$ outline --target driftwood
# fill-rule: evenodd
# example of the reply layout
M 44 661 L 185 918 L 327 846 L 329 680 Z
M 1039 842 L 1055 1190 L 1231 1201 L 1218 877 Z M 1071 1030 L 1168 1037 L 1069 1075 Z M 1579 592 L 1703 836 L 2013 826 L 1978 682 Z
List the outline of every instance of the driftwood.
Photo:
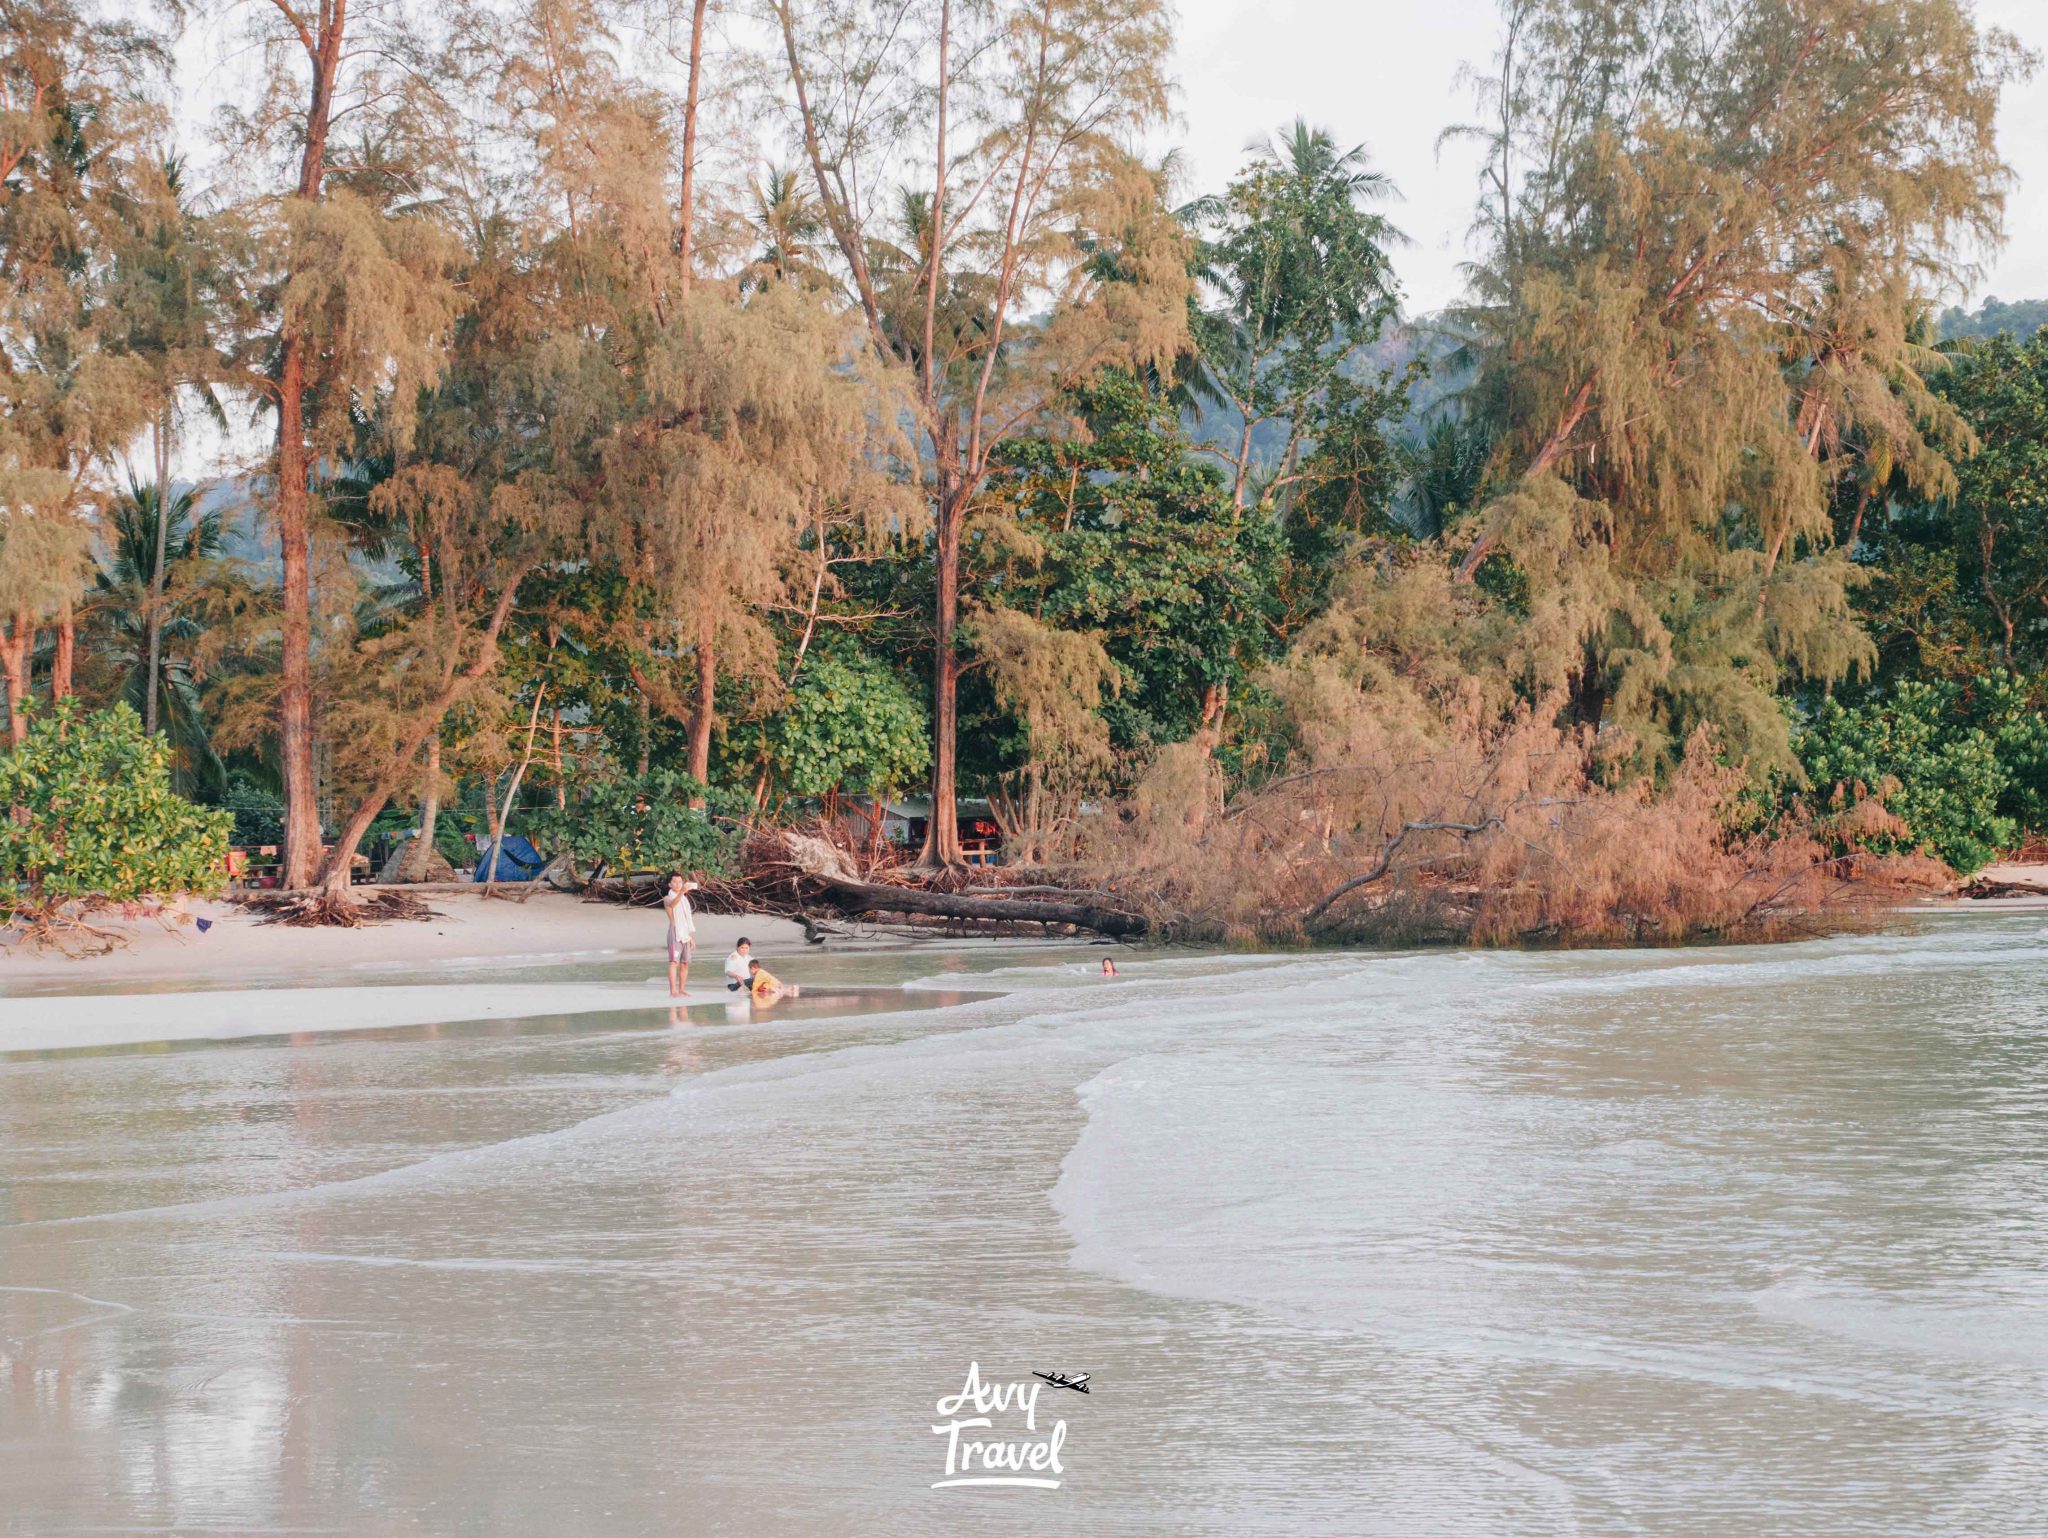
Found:
M 911 886 L 872 884 L 842 877 L 814 873 L 810 876 L 826 900 L 845 913 L 894 912 L 973 920 L 1014 920 L 1072 926 L 1119 938 L 1146 934 L 1149 924 L 1142 916 L 1086 903 L 1047 901 L 939 892 Z
M 1469 823 L 1429 820 L 1408 821 L 1384 846 L 1379 860 L 1369 869 L 1338 884 L 1304 912 L 1301 921 L 1305 928 L 1317 924 L 1342 897 L 1387 875 L 1400 848 L 1411 835 L 1429 832 L 1453 832 L 1466 839 L 1502 824 L 1500 815 L 1494 815 Z
M 1986 900 L 2048 896 L 2048 887 L 2037 881 L 2024 880 L 2010 881 L 1979 876 L 1961 889 L 1957 895 L 1965 899 Z

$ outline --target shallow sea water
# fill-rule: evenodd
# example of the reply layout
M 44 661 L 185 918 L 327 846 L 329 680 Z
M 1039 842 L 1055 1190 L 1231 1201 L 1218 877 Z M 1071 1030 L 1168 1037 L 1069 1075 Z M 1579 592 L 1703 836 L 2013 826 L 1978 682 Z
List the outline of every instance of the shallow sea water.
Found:
M 687 1018 L 594 1015 L 0 1058 L 0 1533 L 699 1534 L 1019 1533 L 1053 1524 L 1118 1534 L 2034 1535 L 2048 1528 L 2048 945 L 2039 916 L 1930 918 L 1909 933 L 1747 949 L 1587 953 L 1129 957 L 1116 984 L 1094 977 L 1095 950 L 807 957 L 789 968 L 822 992 L 763 1019 L 716 1004 Z M 986 1434 L 1028 1441 L 1064 1420 L 1058 1488 L 948 1489 L 938 1401 L 961 1391 L 970 1361 L 988 1381 L 1090 1371 L 1089 1395 L 1044 1386 L 1029 1428 L 1011 1406 Z

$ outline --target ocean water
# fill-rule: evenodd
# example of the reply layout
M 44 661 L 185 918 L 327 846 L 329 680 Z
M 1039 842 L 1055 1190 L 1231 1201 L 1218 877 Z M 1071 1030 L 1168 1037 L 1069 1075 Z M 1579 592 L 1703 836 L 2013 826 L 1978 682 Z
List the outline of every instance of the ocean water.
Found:
M 803 959 L 805 982 L 851 989 L 778 1015 L 582 1016 L 0 1058 L 0 1535 L 127 1532 L 565 1535 L 1000 1533 L 1513 1535 L 2034 1535 L 2048 1529 L 2048 938 L 2033 916 L 1928 918 L 1909 932 L 1750 949 L 1522 954 L 1135 955 L 1106 983 L 1090 950 Z M 958 1486 L 946 1458 L 961 1438 L 997 1444 L 1041 1485 Z M 973 1384 L 1005 1389 L 974 1428 Z M 1030 1376 L 1090 1373 L 1085 1396 Z

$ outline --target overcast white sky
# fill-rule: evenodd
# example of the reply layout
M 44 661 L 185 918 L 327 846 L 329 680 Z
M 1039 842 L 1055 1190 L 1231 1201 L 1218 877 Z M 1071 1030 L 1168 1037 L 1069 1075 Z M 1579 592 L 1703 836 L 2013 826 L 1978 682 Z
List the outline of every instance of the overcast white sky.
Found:
M 1345 143 L 1367 143 L 1375 164 L 1393 177 L 1405 197 L 1391 215 L 1416 244 L 1396 256 L 1411 313 L 1436 309 L 1458 295 L 1475 186 L 1472 151 L 1454 144 L 1437 157 L 1434 141 L 1445 124 L 1469 118 L 1472 98 L 1455 84 L 1459 64 L 1488 65 L 1498 36 L 1496 0 L 1181 0 L 1177 67 L 1184 121 L 1177 136 L 1191 157 L 1192 188 L 1213 191 L 1239 165 L 1246 141 L 1272 132 L 1301 114 Z M 2048 297 L 2048 74 L 2009 91 L 2000 115 L 2001 149 L 2019 177 L 2008 203 L 2006 246 L 1991 256 L 1969 303 L 1988 293 L 2010 299 Z M 2036 53 L 2048 55 L 2048 0 L 1976 0 L 1979 19 L 2012 32 Z

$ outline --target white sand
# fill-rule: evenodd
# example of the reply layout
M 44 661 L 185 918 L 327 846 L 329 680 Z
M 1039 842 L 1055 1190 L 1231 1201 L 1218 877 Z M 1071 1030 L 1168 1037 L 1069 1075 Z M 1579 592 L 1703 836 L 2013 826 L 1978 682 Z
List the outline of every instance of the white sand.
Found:
M 1924 909 L 1964 913 L 1975 912 L 2018 912 L 2048 910 L 2048 863 L 1995 862 L 1961 883 L 1948 896 L 1933 898 L 1918 906 Z M 2019 889 L 2009 895 L 1983 898 L 1969 898 L 1961 895 L 1962 889 L 1979 879 L 2011 885 Z
M 137 981 L 214 980 L 234 984 L 273 978 L 311 986 L 358 981 L 365 972 L 431 969 L 442 962 L 534 961 L 630 954 L 646 956 L 652 973 L 665 969 L 665 918 L 660 909 L 585 902 L 571 895 L 547 891 L 522 901 L 490 900 L 468 893 L 428 893 L 422 899 L 442 917 L 422 922 L 393 922 L 353 929 L 301 928 L 263 924 L 247 910 L 230 904 L 193 902 L 189 913 L 214 921 L 206 934 L 191 924 L 169 930 L 149 919 L 122 925 L 130 944 L 106 956 L 78 959 L 0 944 L 0 992 L 15 991 L 16 984 L 84 990 Z M 802 949 L 802 926 L 775 917 L 698 915 L 698 968 L 719 962 L 739 934 L 751 936 L 758 951 Z
M 665 920 L 661 910 L 584 902 L 567 894 L 542 891 L 522 903 L 461 893 L 425 895 L 441 918 L 348 929 L 308 929 L 262 924 L 243 908 L 217 903 L 193 903 L 190 913 L 213 921 L 209 932 L 142 921 L 123 926 L 131 943 L 106 956 L 77 959 L 0 944 L 0 1051 L 396 1026 L 550 1013 L 667 1008 Z M 745 933 L 763 958 L 787 957 L 805 948 L 801 925 L 762 916 L 700 915 L 688 1003 L 724 1002 L 720 965 L 736 938 Z M 646 982 L 514 984 L 476 980 L 477 969 L 605 958 L 645 958 Z M 406 977 L 403 983 L 376 987 L 378 975 Z M 421 982 L 440 972 L 449 980 Z
M 1982 869 L 1972 878 L 2037 887 L 2048 896 L 2048 863 L 1997 862 Z

